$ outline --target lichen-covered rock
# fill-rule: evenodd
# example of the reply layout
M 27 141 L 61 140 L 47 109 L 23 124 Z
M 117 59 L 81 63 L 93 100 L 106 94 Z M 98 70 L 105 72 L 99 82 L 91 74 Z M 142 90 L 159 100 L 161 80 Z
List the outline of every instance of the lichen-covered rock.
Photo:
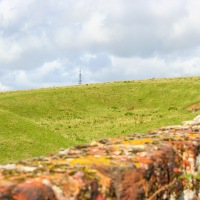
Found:
M 14 163 L 0 166 L 0 200 L 93 200 L 132 200 L 181 199 L 190 200 L 199 198 L 200 178 L 198 173 L 200 169 L 200 116 L 189 122 L 184 122 L 183 125 L 163 127 L 156 130 L 150 131 L 146 134 L 134 134 L 123 137 L 102 139 L 87 145 L 79 145 L 75 147 L 67 149 L 63 149 L 58 153 L 45 157 L 32 158 Z

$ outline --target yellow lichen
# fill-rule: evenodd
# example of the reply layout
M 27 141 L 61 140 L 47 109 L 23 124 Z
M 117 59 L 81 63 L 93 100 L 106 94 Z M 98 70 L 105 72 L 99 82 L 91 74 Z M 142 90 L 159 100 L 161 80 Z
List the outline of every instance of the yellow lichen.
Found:
M 154 141 L 152 139 L 148 138 L 144 138 L 142 139 L 132 140 L 124 141 L 123 143 L 127 145 L 140 145 L 148 143 L 152 143 Z
M 120 146 L 118 145 L 113 145 L 114 150 L 116 150 L 120 149 Z
M 175 134 L 174 139 L 180 139 L 181 137 L 177 135 L 176 136 Z
M 98 164 L 102 164 L 109 165 L 110 163 L 110 161 L 106 158 L 102 156 L 98 157 L 88 156 L 84 157 L 82 157 L 73 159 L 70 161 L 70 165 L 77 165 L 75 164 L 84 165 Z
M 137 168 L 141 167 L 141 163 L 137 162 L 135 163 L 134 163 Z

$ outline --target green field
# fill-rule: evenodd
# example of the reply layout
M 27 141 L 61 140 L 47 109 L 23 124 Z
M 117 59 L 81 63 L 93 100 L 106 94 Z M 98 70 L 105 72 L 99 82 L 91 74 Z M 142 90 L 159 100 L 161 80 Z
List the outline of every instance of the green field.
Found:
M 193 112 L 185 109 L 189 106 L 200 101 L 200 77 L 187 77 L 189 78 L 166 79 L 155 79 L 140 81 L 129 81 L 99 84 L 92 84 L 66 87 L 52 88 L 22 91 L 4 92 L 0 93 L 0 163 L 12 162 L 21 159 L 43 155 L 47 155 L 59 150 L 61 148 L 66 148 L 81 143 L 88 143 L 100 138 L 111 137 L 116 137 L 122 135 L 128 135 L 135 132 L 146 132 L 151 129 L 157 128 L 168 125 L 179 124 L 184 120 L 191 119 L 200 113 L 199 111 Z

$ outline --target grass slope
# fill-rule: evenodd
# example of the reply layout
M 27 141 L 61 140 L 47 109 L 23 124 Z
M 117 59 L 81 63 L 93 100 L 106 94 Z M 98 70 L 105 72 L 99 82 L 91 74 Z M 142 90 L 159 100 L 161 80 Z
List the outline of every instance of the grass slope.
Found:
M 185 109 L 193 103 L 200 102 L 200 77 L 188 77 L 190 78 L 166 79 L 154 79 L 142 81 L 129 81 L 110 83 L 86 85 L 67 87 L 53 88 L 23 91 L 5 92 L 0 94 L 0 163 L 4 163 L 35 156 L 46 155 L 54 151 L 81 143 L 86 143 L 100 138 L 109 137 L 113 137 L 130 134 L 134 132 L 145 132 L 148 130 L 168 125 L 179 124 L 184 120 L 191 119 L 200 112 L 194 113 Z

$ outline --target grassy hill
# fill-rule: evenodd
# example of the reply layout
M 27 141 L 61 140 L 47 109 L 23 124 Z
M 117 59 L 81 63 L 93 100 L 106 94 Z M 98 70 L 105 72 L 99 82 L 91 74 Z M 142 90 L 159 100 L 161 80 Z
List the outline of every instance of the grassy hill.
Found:
M 140 81 L 129 81 L 110 83 L 85 85 L 65 87 L 42 89 L 23 91 L 6 92 L 0 93 L 0 163 L 4 163 L 35 156 L 46 155 L 55 151 L 81 143 L 87 143 L 99 138 L 112 137 L 130 134 L 134 132 L 145 132 L 148 130 L 168 125 L 179 124 L 184 120 L 191 119 L 200 113 L 199 111 L 195 112 L 185 110 L 189 106 L 200 101 L 200 77 L 187 77 L 189 78 L 166 79 L 155 79 Z

